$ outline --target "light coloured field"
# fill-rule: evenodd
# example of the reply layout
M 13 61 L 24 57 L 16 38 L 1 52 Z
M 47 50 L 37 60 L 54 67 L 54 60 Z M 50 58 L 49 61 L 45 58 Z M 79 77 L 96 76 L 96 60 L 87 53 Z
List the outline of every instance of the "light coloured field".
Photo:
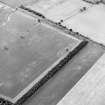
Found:
M 33 3 L 35 3 L 40 0 L 0 0 L 0 2 L 1 2 L 8 5 L 9 6 L 13 7 L 14 8 L 15 8 L 21 5 L 21 4 L 24 5 L 22 4 L 26 5 L 29 4 L 27 5 L 31 4 L 30 5 Z
M 69 28 L 72 28 L 73 30 L 78 32 L 85 36 L 86 36 L 94 40 L 95 41 L 96 41 L 105 45 L 105 20 L 104 22 L 105 18 L 105 5 L 102 4 L 94 6 L 83 13 L 81 13 L 74 17 L 67 20 L 62 24 L 65 25 Z
M 71 15 L 72 14 L 73 14 L 78 11 L 81 7 L 85 6 L 89 6 L 89 5 L 81 0 L 60 0 L 58 1 L 56 0 L 56 2 L 51 2 L 51 0 L 50 1 L 46 1 L 46 2 L 42 0 L 42 1 L 39 2 L 34 4 L 33 2 L 33 5 L 30 5 L 26 6 L 33 10 L 37 11 L 43 14 L 48 18 L 52 20 L 57 22 L 60 21 L 60 20 L 65 18 Z
M 105 14 L 105 5 L 103 4 L 95 5 L 91 5 L 87 3 L 82 1 L 83 0 L 66 0 L 61 3 L 55 4 L 50 3 L 52 2 L 48 3 L 46 0 L 46 2 L 42 1 L 44 2 L 39 2 L 34 4 L 30 6 L 27 6 L 33 10 L 38 11 L 43 14 L 48 18 L 56 22 L 59 22 L 61 19 L 65 21 L 61 24 L 67 27 L 73 29 L 76 33 L 76 31 L 83 35 L 92 39 L 97 42 L 101 43 L 105 45 L 105 29 L 104 31 L 105 25 L 105 20 L 104 22 Z M 80 12 L 80 10 L 82 7 L 86 7 L 87 10 L 83 12 Z

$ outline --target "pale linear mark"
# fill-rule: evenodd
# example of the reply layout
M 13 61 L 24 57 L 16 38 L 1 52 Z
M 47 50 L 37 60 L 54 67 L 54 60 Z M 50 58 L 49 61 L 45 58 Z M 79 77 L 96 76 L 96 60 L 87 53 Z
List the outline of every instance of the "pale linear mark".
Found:
M 82 13 L 86 11 L 92 7 L 94 6 L 92 5 L 88 6 L 90 7 L 85 7 L 85 6 L 81 8 L 73 10 L 73 11 L 68 14 L 72 14 L 64 19 L 61 19 L 60 23 L 62 23 L 68 20 L 69 19 L 70 19 L 75 16 L 80 14 L 81 13 Z
M 5 26 L 11 19 L 11 16 L 17 11 L 15 10 L 11 12 L 8 16 L 5 22 L 3 22 L 1 26 Z

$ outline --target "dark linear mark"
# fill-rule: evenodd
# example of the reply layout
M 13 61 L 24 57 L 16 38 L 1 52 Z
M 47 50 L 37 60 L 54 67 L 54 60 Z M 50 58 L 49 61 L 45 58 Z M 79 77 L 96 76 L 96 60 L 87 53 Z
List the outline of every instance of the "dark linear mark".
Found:
M 60 63 L 55 66 L 52 70 L 48 72 L 48 74 L 44 77 L 30 89 L 24 96 L 17 101 L 14 105 L 21 105 L 22 104 L 33 95 L 34 95 L 36 91 L 40 88 L 50 79 L 58 72 L 62 69 L 61 68 L 65 67 L 63 66 L 66 65 L 70 60 L 71 59 L 88 43 L 87 41 L 84 41 L 79 44 L 81 45 L 79 45 L 71 52 L 62 60 L 61 59 Z
M 45 18 L 45 16 L 40 13 L 35 11 L 23 6 L 22 4 L 20 7 L 20 8 L 32 13 L 40 17 Z
M 94 2 L 86 0 L 83 0 L 83 1 L 91 4 L 96 5 L 102 2 L 100 1 L 102 0 Z

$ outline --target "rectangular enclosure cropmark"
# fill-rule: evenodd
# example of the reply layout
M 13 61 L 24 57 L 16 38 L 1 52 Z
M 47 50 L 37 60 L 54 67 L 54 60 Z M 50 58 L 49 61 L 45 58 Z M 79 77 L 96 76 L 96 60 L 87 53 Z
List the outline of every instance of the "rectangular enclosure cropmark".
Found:
M 0 27 L 0 98 L 7 100 L 13 103 L 17 103 L 23 101 L 30 96 L 42 85 L 56 73 L 59 69 L 66 64 L 68 60 L 72 58 L 72 57 L 87 43 L 83 41 L 75 38 L 60 31 L 46 24 L 38 23 L 31 17 L 19 12 L 15 12 L 9 17 L 9 21 L 6 21 L 6 23 Z

